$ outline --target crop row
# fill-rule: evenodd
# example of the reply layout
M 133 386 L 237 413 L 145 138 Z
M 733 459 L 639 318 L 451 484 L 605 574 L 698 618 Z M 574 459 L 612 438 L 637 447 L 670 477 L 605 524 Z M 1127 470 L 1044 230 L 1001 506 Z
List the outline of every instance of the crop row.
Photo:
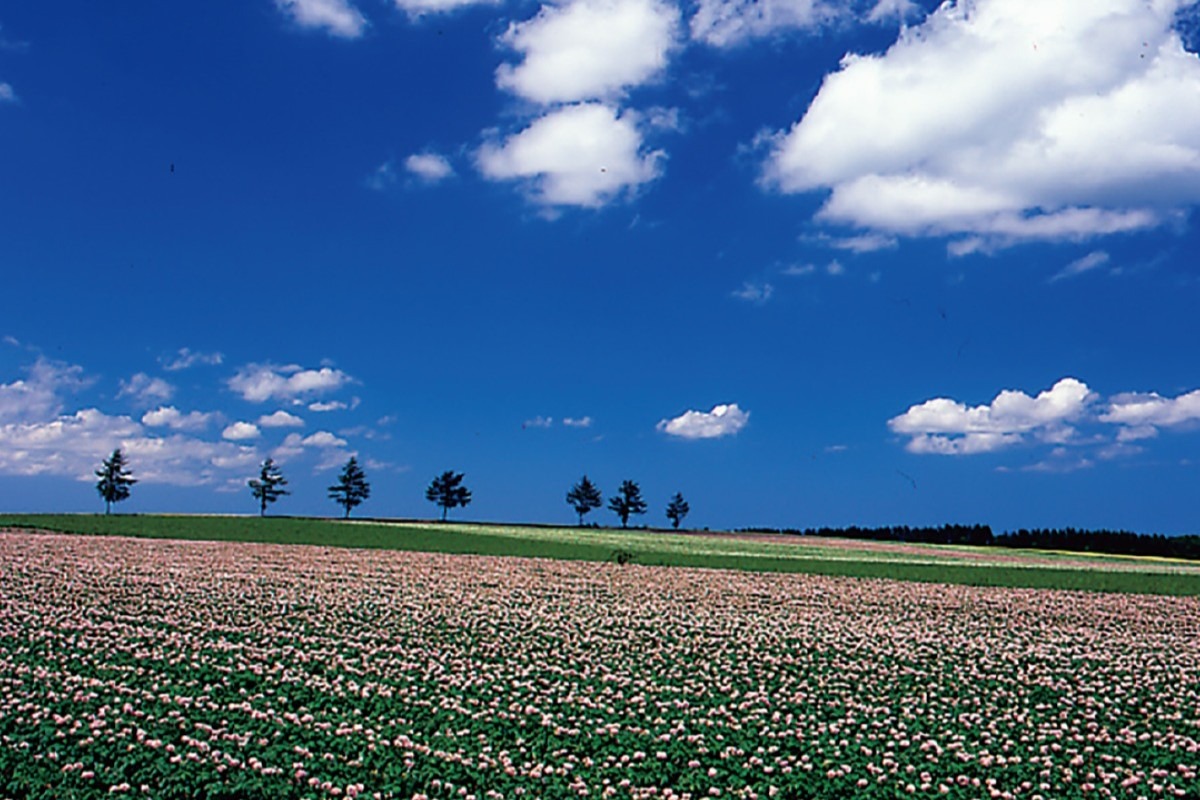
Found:
M 0 796 L 301 797 L 460 798 L 579 797 L 1139 797 L 1200 796 L 1200 600 L 1179 598 L 988 588 L 542 560 L 246 544 L 178 542 L 9 533 L 0 535 L 0 777 Z

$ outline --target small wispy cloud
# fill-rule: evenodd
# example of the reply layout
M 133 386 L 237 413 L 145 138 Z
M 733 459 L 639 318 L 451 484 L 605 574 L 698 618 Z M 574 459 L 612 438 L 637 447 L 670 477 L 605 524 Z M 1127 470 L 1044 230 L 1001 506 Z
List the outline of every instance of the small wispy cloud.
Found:
M 590 428 L 593 424 L 593 419 L 589 416 L 585 416 L 581 418 L 572 418 L 568 417 L 563 420 L 563 425 L 568 427 L 583 428 Z
M 145 373 L 137 373 L 127 381 L 121 381 L 117 398 L 132 397 L 137 404 L 151 405 L 168 401 L 173 396 L 175 389 L 172 385 L 160 378 L 152 378 Z
M 1051 283 L 1078 276 L 1108 264 L 1111 258 L 1106 251 L 1094 251 L 1074 261 L 1047 280 Z
M 454 175 L 454 170 L 447 158 L 439 154 L 431 152 L 424 152 L 408 156 L 405 161 L 405 169 L 423 182 L 429 184 L 437 183 Z
M 17 101 L 17 96 L 12 86 L 6 82 L 0 82 L 0 103 L 8 103 Z
M 539 415 L 534 418 L 525 420 L 522 424 L 522 429 L 533 428 L 549 428 L 553 426 L 554 421 L 552 417 L 547 417 Z
M 784 268 L 780 273 L 786 276 L 805 276 L 814 274 L 818 268 L 813 264 L 807 263 L 805 264 L 793 264 Z
M 224 356 L 219 352 L 208 353 L 195 352 L 185 347 L 180 349 L 176 355 L 169 359 L 159 359 L 165 371 L 180 371 L 198 365 L 204 365 L 213 366 L 223 364 Z
M 754 282 L 748 281 L 743 284 L 743 287 L 730 293 L 734 298 L 757 305 L 762 305 L 768 302 L 774 293 L 774 286 L 766 282 Z
M 833 249 L 845 251 L 858 255 L 885 250 L 898 248 L 898 241 L 896 237 L 879 233 L 866 233 L 864 234 L 845 237 L 839 237 L 823 234 L 806 238 Z
M 396 183 L 397 179 L 394 161 L 389 159 L 374 169 L 364 180 L 364 185 L 368 188 L 375 191 L 384 191 Z

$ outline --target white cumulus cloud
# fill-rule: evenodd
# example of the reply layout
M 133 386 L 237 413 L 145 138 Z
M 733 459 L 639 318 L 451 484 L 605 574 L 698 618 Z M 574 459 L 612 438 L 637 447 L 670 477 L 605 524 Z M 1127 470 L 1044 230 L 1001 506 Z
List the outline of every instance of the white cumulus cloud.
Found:
M 783 192 L 831 191 L 818 218 L 883 234 L 968 236 L 974 250 L 1032 240 L 1075 240 L 1150 228 L 1177 218 L 1200 197 L 1200 59 L 1186 49 L 1174 27 L 1177 11 L 1195 0 L 977 0 L 945 3 L 918 26 L 905 31 L 883 55 L 847 55 L 838 71 L 828 75 L 800 122 L 774 137 L 763 182 Z
M 1074 378 L 1065 378 L 1033 398 L 1021 391 L 1007 390 L 1000 392 L 990 404 L 971 407 L 949 398 L 936 398 L 911 407 L 904 413 L 889 421 L 889 427 L 896 433 L 911 437 L 907 447 L 911 452 L 961 455 L 999 450 L 1022 442 L 1028 435 L 1045 442 L 1069 441 L 1075 432 L 1071 424 L 1085 415 L 1096 397 L 1086 384 Z
M 1121 433 L 1122 441 L 1129 441 L 1157 436 L 1157 428 L 1179 426 L 1185 423 L 1200 422 L 1200 389 L 1172 398 L 1163 397 L 1156 393 L 1125 393 L 1112 397 L 1105 412 L 1100 417 L 1101 421 L 1125 426 Z
M 81 367 L 39 357 L 35 363 L 27 369 L 27 378 L 0 385 L 0 422 L 16 422 L 45 421 L 60 413 L 63 407 L 62 393 L 80 390 L 91 382 L 84 378 Z
M 526 128 L 502 141 L 485 143 L 477 153 L 478 167 L 484 176 L 492 180 L 515 180 L 523 183 L 532 201 L 548 206 L 600 207 L 659 177 L 665 153 L 644 150 L 638 115 L 630 110 L 620 114 L 615 108 L 599 103 L 583 103 L 556 109 L 537 119 Z
M 264 402 L 271 399 L 289 399 L 334 391 L 353 381 L 342 371 L 329 367 L 317 369 L 304 369 L 297 365 L 277 366 L 270 364 L 250 364 L 241 368 L 228 382 L 228 386 L 247 400 L 253 402 Z
M 151 427 L 165 427 L 175 430 L 184 430 L 193 431 L 205 428 L 216 415 L 212 413 L 206 413 L 195 411 L 184 414 L 173 406 L 161 406 L 144 414 L 141 419 L 142 424 Z
M 675 418 L 661 420 L 657 426 L 658 430 L 672 436 L 688 439 L 704 439 L 717 438 L 736 434 L 748 424 L 749 412 L 741 410 L 737 404 L 716 405 L 710 412 L 690 410 Z
M 329 447 L 341 447 L 347 444 L 346 440 L 339 438 L 330 432 L 326 431 L 318 431 L 300 441 L 303 446 L 324 448 Z
M 568 417 L 563 419 L 563 425 L 568 427 L 585 428 L 590 428 L 594 422 L 590 416 L 585 416 L 581 418 L 574 418 Z
M 102 459 L 119 446 L 128 457 L 133 474 L 141 483 L 161 483 L 185 486 L 203 485 L 233 477 L 230 473 L 251 467 L 259 457 L 255 449 L 227 442 L 210 442 L 179 434 L 163 437 L 148 435 L 142 425 L 126 416 L 110 416 L 92 407 L 45 421 L 0 425 L 0 475 L 53 475 L 94 482 L 93 472 Z
M 251 440 L 259 437 L 261 433 L 258 427 L 254 424 L 242 421 L 238 421 L 227 426 L 222 432 L 222 437 L 227 440 L 236 441 Z
M 276 0 L 276 7 L 289 16 L 301 27 L 323 29 L 332 35 L 343 38 L 357 38 L 362 35 L 367 25 L 366 19 L 353 4 L 345 0 Z
M 501 64 L 496 73 L 497 86 L 540 104 L 616 98 L 629 88 L 648 82 L 664 70 L 678 37 L 680 13 L 676 5 L 658 0 L 569 0 L 562 3 L 544 5 L 536 16 L 529 20 L 512 24 L 500 38 L 501 43 L 524 55 L 521 64 Z
M 408 156 L 405 161 L 405 168 L 411 174 L 417 177 L 422 181 L 430 184 L 439 182 L 453 175 L 454 171 L 450 163 L 446 157 L 432 152 L 424 152 Z
M 286 460 L 300 456 L 308 449 L 315 449 L 321 456 L 316 467 L 318 471 L 335 465 L 339 459 L 343 461 L 351 455 L 342 449 L 347 445 L 347 441 L 328 431 L 318 431 L 306 437 L 296 433 L 288 434 L 280 445 L 271 452 L 275 459 Z
M 278 410 L 269 415 L 263 415 L 257 421 L 258 425 L 265 428 L 304 427 L 304 420 L 298 416 L 289 413 L 283 410 Z

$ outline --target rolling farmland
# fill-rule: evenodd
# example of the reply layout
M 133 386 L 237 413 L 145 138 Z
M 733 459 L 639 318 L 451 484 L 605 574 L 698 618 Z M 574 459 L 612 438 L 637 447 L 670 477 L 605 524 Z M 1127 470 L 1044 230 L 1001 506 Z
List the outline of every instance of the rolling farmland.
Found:
M 333 547 L 73 536 L 10 531 L 0 536 L 0 725 L 0 797 L 505 797 L 987 797 L 1196 796 L 1200 787 L 1200 598 L 921 583 L 833 576 Z M 880 560 L 913 558 L 885 548 Z

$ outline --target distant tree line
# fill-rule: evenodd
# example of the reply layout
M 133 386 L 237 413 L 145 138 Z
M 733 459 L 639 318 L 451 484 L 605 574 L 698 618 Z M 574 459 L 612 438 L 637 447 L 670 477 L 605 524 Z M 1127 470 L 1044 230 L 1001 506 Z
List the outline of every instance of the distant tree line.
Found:
M 869 528 L 854 526 L 843 528 L 743 528 L 742 532 L 777 533 L 802 536 L 814 536 L 909 543 L 966 545 L 1124 555 L 1151 556 L 1200 560 L 1200 536 L 1193 535 L 1172 537 L 1159 534 L 1141 534 L 1125 531 L 1070 529 L 1023 529 L 997 534 L 987 525 L 959 525 L 947 524 L 939 527 L 888 526 Z
M 1160 534 L 1140 534 L 1124 531 L 1097 530 L 1091 531 L 1072 528 L 1060 529 L 1023 529 L 998 535 L 993 543 L 1004 547 L 1059 550 L 1194 559 L 1200 559 L 1200 536 L 1193 535 L 1170 537 Z

